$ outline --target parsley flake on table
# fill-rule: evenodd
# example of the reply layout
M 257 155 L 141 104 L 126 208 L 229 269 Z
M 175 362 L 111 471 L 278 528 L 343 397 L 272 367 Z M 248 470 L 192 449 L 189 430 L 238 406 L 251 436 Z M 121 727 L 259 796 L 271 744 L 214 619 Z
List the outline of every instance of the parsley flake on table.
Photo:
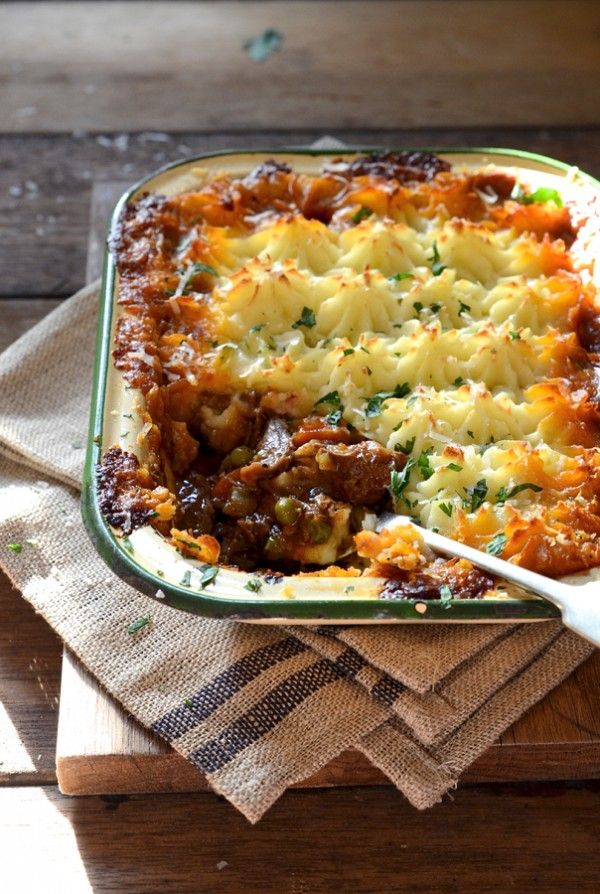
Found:
M 256 62 L 263 62 L 270 56 L 279 50 L 283 42 L 283 35 L 278 31 L 274 29 L 266 29 L 264 32 L 248 40 L 243 44 L 243 48 L 251 59 Z
M 446 265 L 442 264 L 441 261 L 437 245 L 437 244 L 434 240 L 432 248 L 432 256 L 428 259 L 431 263 L 431 269 L 434 276 L 439 276 L 446 269 Z
M 9 550 L 13 552 L 15 554 L 20 554 L 23 548 L 21 543 L 9 543 L 7 546 Z
M 491 555 L 500 556 L 504 549 L 507 539 L 506 535 L 502 532 L 500 532 L 492 538 L 492 540 L 486 545 L 486 552 Z
M 150 616 L 145 616 L 138 619 L 128 625 L 127 630 L 128 635 L 134 635 L 149 625 L 150 625 L 152 620 Z
M 297 329 L 302 327 L 309 328 L 313 328 L 316 324 L 316 319 L 314 311 L 308 307 L 304 305 L 300 318 L 292 324 L 292 329 Z

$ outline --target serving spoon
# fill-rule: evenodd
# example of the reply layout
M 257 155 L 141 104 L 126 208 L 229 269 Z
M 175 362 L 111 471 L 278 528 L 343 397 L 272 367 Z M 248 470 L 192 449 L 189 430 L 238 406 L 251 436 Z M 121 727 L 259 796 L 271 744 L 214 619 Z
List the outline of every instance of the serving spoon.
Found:
M 421 536 L 426 544 L 434 550 L 443 554 L 462 558 L 485 570 L 543 598 L 558 607 L 561 612 L 563 624 L 600 648 L 600 583 L 592 581 L 580 584 L 569 584 L 552 579 L 481 551 L 417 525 L 407 516 L 386 513 L 379 517 L 376 527 L 378 533 L 384 529 L 390 530 L 400 525 L 412 525 Z

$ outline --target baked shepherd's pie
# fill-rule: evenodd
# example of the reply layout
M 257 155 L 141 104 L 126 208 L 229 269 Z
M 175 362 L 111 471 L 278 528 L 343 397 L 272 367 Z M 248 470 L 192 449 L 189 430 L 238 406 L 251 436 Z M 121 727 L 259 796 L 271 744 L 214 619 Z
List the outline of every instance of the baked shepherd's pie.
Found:
M 142 416 L 138 456 L 116 444 L 105 451 L 99 473 L 100 504 L 105 517 L 122 535 L 149 523 L 187 555 L 207 563 L 261 571 L 345 576 L 374 575 L 388 578 L 388 596 L 477 597 L 495 588 L 494 580 L 465 562 L 436 558 L 426 552 L 412 526 L 375 533 L 376 516 L 390 509 L 412 516 L 415 522 L 545 574 L 558 576 L 600 565 L 600 423 L 597 367 L 600 339 L 597 290 L 573 246 L 580 223 L 555 188 L 531 186 L 492 165 L 475 172 L 457 169 L 429 152 L 375 154 L 327 161 L 318 174 L 298 174 L 286 164 L 268 161 L 241 177 L 198 173 L 198 187 L 174 196 L 145 195 L 125 207 L 112 247 L 117 259 L 120 308 L 113 361 L 130 387 L 141 393 L 137 412 Z

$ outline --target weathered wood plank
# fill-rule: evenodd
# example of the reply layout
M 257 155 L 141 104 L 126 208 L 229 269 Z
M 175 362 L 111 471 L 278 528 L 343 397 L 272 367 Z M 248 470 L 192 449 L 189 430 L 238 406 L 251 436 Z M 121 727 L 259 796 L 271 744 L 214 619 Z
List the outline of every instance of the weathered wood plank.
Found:
M 598 78 L 600 74 L 599 5 L 592 0 L 507 3 L 502 0 L 480 0 L 476 7 L 467 0 L 406 0 L 402 3 L 374 0 L 365 3 L 297 2 L 151 3 L 141 8 L 139 3 L 42 3 L 15 3 L 0 5 L 0 106 L 3 110 L 3 129 L 15 132 L 139 129 L 201 130 L 295 127 L 408 127 L 472 125 L 595 124 L 599 121 Z M 268 29 L 275 29 L 283 35 L 282 48 L 263 62 L 252 62 L 243 43 Z
M 7 578 L 0 571 L 0 783 L 40 784 L 55 781 L 55 751 L 62 643 L 46 623 L 9 583 Z
M 458 792 L 431 810 L 419 814 L 395 790 L 380 788 L 286 793 L 256 826 L 251 826 L 224 801 L 213 796 L 138 796 L 123 799 L 63 798 L 52 788 L 0 789 L 0 832 L 3 878 L 14 880 L 12 890 L 145 894 L 153 890 L 166 894 L 209 894 L 224 891 L 234 894 L 330 894 L 335 890 L 357 894 L 432 894 L 504 894 L 508 891 L 553 894 L 596 894 L 598 887 L 598 782 L 582 786 L 552 784 L 469 788 Z
M 10 344 L 30 329 L 48 313 L 59 305 L 60 301 L 51 299 L 9 300 L 3 300 L 0 296 L 0 353 Z
M 322 135 L 322 131 L 296 131 L 245 134 L 231 133 L 168 135 L 164 133 L 103 136 L 81 135 L 77 137 L 56 136 L 0 137 L 0 296 L 47 297 L 64 297 L 84 284 L 92 181 L 118 180 L 132 183 L 166 162 L 200 153 L 239 148 L 263 148 L 306 145 Z M 492 129 L 458 130 L 337 131 L 333 135 L 355 146 L 411 147 L 429 145 L 444 147 L 457 146 L 508 146 L 552 155 L 600 177 L 600 128 L 559 130 L 531 129 Z

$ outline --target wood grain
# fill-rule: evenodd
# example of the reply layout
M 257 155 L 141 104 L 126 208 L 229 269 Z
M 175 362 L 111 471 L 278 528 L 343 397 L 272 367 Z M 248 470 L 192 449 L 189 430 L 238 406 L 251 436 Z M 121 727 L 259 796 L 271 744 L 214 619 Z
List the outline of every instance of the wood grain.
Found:
M 0 783 L 40 784 L 56 781 L 55 766 L 55 753 L 62 643 L 47 624 L 10 584 L 7 578 L 0 572 Z
M 137 134 L 105 136 L 0 136 L 0 222 L 2 226 L 0 244 L 0 297 L 66 297 L 85 283 L 88 233 L 92 184 L 112 180 L 132 183 L 167 162 L 201 153 L 236 148 L 270 148 L 307 145 L 324 134 L 322 129 L 243 133 L 221 131 L 213 134 Z M 326 130 L 351 145 L 400 147 L 431 146 L 508 146 L 554 156 L 600 177 L 600 127 L 592 129 L 468 129 L 378 130 Z
M 17 132 L 63 132 L 81 128 L 106 131 L 167 129 L 172 131 L 298 127 L 425 127 L 433 121 L 440 126 L 563 124 L 599 124 L 598 78 L 600 74 L 600 6 L 593 0 L 530 0 L 524 4 L 495 0 L 440 2 L 433 0 L 406 0 L 402 3 L 373 1 L 361 3 L 303 2 L 184 2 L 79 4 L 75 16 L 72 3 L 42 3 L 32 12 L 30 2 L 0 5 L 0 106 L 3 110 L 3 130 Z M 284 36 L 281 49 L 263 62 L 253 62 L 243 48 L 246 40 L 274 28 Z
M 126 798 L 63 798 L 52 788 L 0 789 L 0 832 L 3 879 L 19 880 L 12 891 L 110 894 L 217 894 L 331 894 L 334 890 L 346 894 L 490 894 L 541 892 L 545 894 L 598 894 L 598 814 L 599 782 L 586 785 L 543 785 L 480 787 L 461 790 L 431 810 L 419 814 L 392 790 L 381 788 L 288 792 L 254 828 L 222 800 L 212 796 L 155 795 Z

